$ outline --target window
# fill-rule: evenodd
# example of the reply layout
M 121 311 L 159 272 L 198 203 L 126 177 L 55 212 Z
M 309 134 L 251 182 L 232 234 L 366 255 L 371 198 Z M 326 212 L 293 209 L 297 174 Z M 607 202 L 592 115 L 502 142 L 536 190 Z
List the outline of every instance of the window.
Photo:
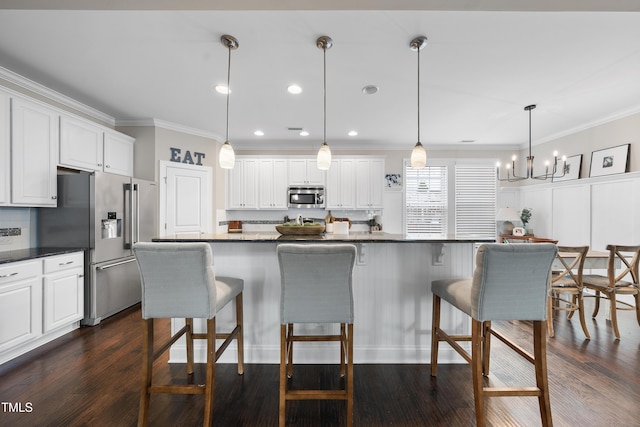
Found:
M 456 165 L 455 170 L 455 235 L 460 238 L 473 237 L 484 237 L 493 238 L 496 234 L 496 220 L 495 222 L 497 188 L 495 172 L 495 166 L 471 165 Z
M 406 163 L 405 170 L 406 181 L 405 208 L 405 229 L 407 234 L 423 234 L 441 237 L 447 235 L 448 197 L 447 178 L 448 170 L 447 166 L 428 166 L 422 169 L 413 169 Z
M 405 161 L 405 233 L 410 234 L 417 234 L 435 237 L 445 237 L 453 233 L 460 238 L 494 238 L 496 234 L 495 214 L 496 210 L 497 187 L 495 175 L 495 165 L 491 164 L 465 163 L 441 161 L 440 164 L 432 164 L 423 169 L 412 169 L 407 161 Z

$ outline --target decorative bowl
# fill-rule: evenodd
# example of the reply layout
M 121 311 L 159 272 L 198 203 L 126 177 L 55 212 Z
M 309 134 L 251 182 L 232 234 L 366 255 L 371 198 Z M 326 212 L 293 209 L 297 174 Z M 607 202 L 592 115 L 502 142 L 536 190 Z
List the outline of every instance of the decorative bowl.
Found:
M 281 234 L 286 235 L 315 235 L 323 233 L 325 229 L 325 225 L 322 224 L 318 225 L 297 226 L 291 225 L 287 226 L 281 225 L 276 225 L 275 227 L 277 231 Z

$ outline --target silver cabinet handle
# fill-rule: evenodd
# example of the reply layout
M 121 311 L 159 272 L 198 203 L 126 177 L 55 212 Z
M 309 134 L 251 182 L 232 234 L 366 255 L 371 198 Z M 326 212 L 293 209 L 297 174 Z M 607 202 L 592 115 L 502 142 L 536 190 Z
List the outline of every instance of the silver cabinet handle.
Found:
M 0 278 L 3 278 L 15 276 L 19 274 L 18 272 L 12 272 L 14 273 L 4 274 L 6 275 L 1 275 Z
M 62 266 L 72 264 L 75 262 L 73 261 L 69 261 L 64 263 L 59 263 L 59 266 Z

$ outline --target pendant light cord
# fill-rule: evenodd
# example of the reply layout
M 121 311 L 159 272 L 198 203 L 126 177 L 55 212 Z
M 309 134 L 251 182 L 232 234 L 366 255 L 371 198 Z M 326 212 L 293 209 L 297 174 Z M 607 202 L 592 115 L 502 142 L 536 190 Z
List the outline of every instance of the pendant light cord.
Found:
M 326 109 L 327 111 L 326 104 L 326 48 L 327 50 L 326 46 L 327 45 L 323 46 L 323 75 L 324 73 L 323 80 L 323 95 L 324 109 L 323 113 L 324 117 L 323 122 L 323 143 L 326 143 Z
M 229 45 L 228 48 L 228 65 L 227 88 L 227 94 L 226 107 L 227 111 L 226 124 L 226 142 L 229 142 L 229 109 L 230 87 L 230 78 L 231 56 L 231 45 Z
M 417 142 L 420 142 L 420 49 L 418 46 L 417 51 L 417 63 L 418 61 L 417 68 L 417 112 L 418 118 L 417 123 L 418 137 Z

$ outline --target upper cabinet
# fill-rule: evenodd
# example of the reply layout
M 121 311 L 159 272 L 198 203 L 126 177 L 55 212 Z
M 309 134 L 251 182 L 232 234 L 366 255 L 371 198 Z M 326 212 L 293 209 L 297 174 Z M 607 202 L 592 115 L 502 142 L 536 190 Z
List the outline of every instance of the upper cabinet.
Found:
M 326 209 L 355 209 L 355 195 L 356 191 L 355 180 L 355 159 L 333 159 L 330 168 L 327 172 L 326 201 Z
M 109 173 L 129 176 L 133 176 L 133 147 L 134 139 L 112 130 L 98 126 L 88 121 L 69 116 L 63 115 L 60 120 L 60 165 L 90 171 L 103 171 Z
M 382 209 L 382 199 L 384 180 L 384 159 L 356 159 L 356 186 L 357 190 L 356 205 L 356 209 Z
M 227 209 L 257 209 L 258 205 L 258 196 L 256 191 L 258 182 L 258 159 L 241 159 L 236 157 L 234 168 L 227 172 L 228 185 L 227 190 Z
M 10 203 L 10 146 L 10 99 L 8 95 L 3 92 L 0 92 L 0 207 Z
M 57 158 L 59 138 L 59 115 L 56 111 L 41 104 L 21 98 L 16 97 L 11 100 L 11 162 L 12 166 L 11 181 L 11 204 L 21 206 L 34 206 L 55 207 L 57 203 Z
M 259 159 L 259 209 L 287 209 L 287 197 L 286 193 L 287 187 L 287 160 L 283 159 Z
M 109 173 L 129 176 L 133 176 L 133 150 L 134 139 L 126 135 L 113 131 L 106 130 L 104 134 L 104 171 Z
M 289 185 L 295 185 L 299 186 L 310 185 L 325 185 L 325 171 L 318 169 L 316 159 L 289 159 Z

